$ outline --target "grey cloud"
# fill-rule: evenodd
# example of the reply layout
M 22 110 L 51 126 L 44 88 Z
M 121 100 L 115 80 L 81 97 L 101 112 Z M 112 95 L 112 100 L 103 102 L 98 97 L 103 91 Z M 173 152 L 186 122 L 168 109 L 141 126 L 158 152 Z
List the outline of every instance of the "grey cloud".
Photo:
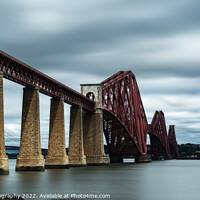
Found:
M 200 25 L 199 21 L 200 15 L 199 9 L 200 4 L 198 0 L 184 0 L 154 1 L 146 0 L 142 1 L 102 0 L 69 1 L 60 0 L 58 4 L 55 0 L 31 1 L 19 0 L 9 1 L 1 0 L 0 5 L 0 14 L 1 18 L 0 49 L 60 81 L 80 92 L 80 83 L 100 82 L 119 70 L 132 70 L 136 76 L 148 118 L 150 121 L 156 109 L 165 110 L 167 123 L 175 123 L 179 142 L 198 141 L 200 129 L 188 127 L 188 125 L 199 125 L 195 113 L 199 114 L 199 93 L 198 82 L 200 75 L 200 60 L 198 56 L 200 40 Z M 5 81 L 5 123 L 11 126 L 20 121 L 21 113 L 22 87 L 9 82 Z M 48 134 L 49 98 L 41 96 L 41 134 Z M 69 125 L 69 106 L 66 110 L 66 133 Z M 181 110 L 189 113 L 189 115 L 181 115 Z M 170 95 L 177 99 L 165 99 Z M 173 82 L 167 82 L 171 78 L 175 78 Z
M 181 94 L 185 97 L 189 97 L 189 95 L 193 96 L 194 95 L 200 95 L 200 91 L 199 87 L 200 77 L 194 78 L 195 77 L 190 78 L 178 77 L 169 76 L 167 77 L 162 77 L 154 79 L 147 77 L 149 78 L 138 78 L 138 84 L 142 93 L 145 93 L 145 95 L 150 94 L 158 95 L 163 94 L 163 95 L 167 93 L 169 95 L 174 95 L 181 98 Z M 180 102 L 173 98 L 171 101 L 172 101 L 172 103 L 180 104 Z
M 124 57 L 122 49 L 119 54 L 115 54 L 115 50 L 120 48 L 120 46 L 127 43 L 131 38 L 135 38 L 136 46 L 131 48 L 128 45 L 128 51 L 133 53 L 131 57 L 130 52 L 125 63 L 129 67 L 135 64 L 137 69 L 136 72 L 140 74 L 145 68 L 150 73 L 157 70 L 159 72 L 160 65 L 155 62 L 149 64 L 142 60 L 143 64 L 137 59 L 138 54 L 136 53 L 140 47 L 136 41 L 143 41 L 162 36 L 163 37 L 176 34 L 182 31 L 187 31 L 194 27 L 199 28 L 199 24 L 197 20 L 197 1 L 189 4 L 185 1 L 176 1 L 170 5 L 160 2 L 154 3 L 146 1 L 144 7 L 144 3 L 130 2 L 126 4 L 119 1 L 119 4 L 109 3 L 104 2 L 96 4 L 101 6 L 97 12 L 100 16 L 96 17 L 94 12 L 90 12 L 90 7 L 87 8 L 88 14 L 86 12 L 83 14 L 91 16 L 87 21 L 81 24 L 81 13 L 74 17 L 77 24 L 74 28 L 68 29 L 67 28 L 60 32 L 54 34 L 48 33 L 42 34 L 39 30 L 31 31 L 22 22 L 14 23 L 13 18 L 18 19 L 17 16 L 11 15 L 9 19 L 13 27 L 10 32 L 15 31 L 16 39 L 9 44 L 9 40 L 4 40 L 3 46 L 6 46 L 5 50 L 9 49 L 10 52 L 25 61 L 41 69 L 48 67 L 48 69 L 53 68 L 57 65 L 61 69 L 67 66 L 67 70 L 73 71 L 78 70 L 83 71 L 88 70 L 92 73 L 96 73 L 92 66 L 96 65 L 96 68 L 105 68 L 123 66 L 124 61 L 120 63 L 119 58 Z M 145 18 L 139 19 L 131 17 L 138 9 L 146 11 L 150 10 L 148 15 L 151 15 L 157 11 L 159 15 L 153 18 Z M 177 73 L 188 74 L 192 70 L 180 70 L 172 71 L 175 65 L 171 64 L 170 66 L 162 64 L 162 74 L 169 73 Z M 101 52 L 106 50 L 113 53 L 106 55 L 102 59 Z M 52 60 L 51 57 L 62 55 L 59 60 Z M 6 36 L 8 33 L 8 39 L 13 39 L 6 28 Z M 63 18 L 69 16 L 62 11 Z M 107 4 L 113 7 L 105 9 Z M 17 6 L 22 9 L 23 14 L 25 7 Z M 100 56 L 94 56 L 94 53 L 100 54 Z M 141 54 L 146 50 L 143 47 Z M 183 63 L 176 63 L 177 66 Z M 12 9 L 10 13 L 15 13 Z M 128 10 L 128 14 L 126 14 L 125 10 Z M 80 18 L 80 23 L 76 18 Z M 97 20 L 92 20 L 95 16 Z M 99 70 L 102 74 L 104 70 Z M 69 26 L 66 22 L 65 27 Z M 123 15 L 120 14 L 122 9 Z M 146 12 L 142 12 L 144 16 Z M 55 2 L 51 1 L 52 5 Z

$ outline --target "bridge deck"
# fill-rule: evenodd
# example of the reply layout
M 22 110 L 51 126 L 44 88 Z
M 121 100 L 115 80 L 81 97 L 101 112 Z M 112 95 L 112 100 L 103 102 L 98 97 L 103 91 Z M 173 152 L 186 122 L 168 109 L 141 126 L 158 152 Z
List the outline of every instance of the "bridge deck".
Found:
M 76 105 L 81 106 L 86 110 L 93 111 L 94 109 L 95 102 L 84 96 L 72 89 L 59 82 L 39 71 L 20 61 L 2 51 L 0 51 L 0 71 L 3 71 L 3 74 L 4 78 L 8 79 L 22 85 L 32 87 L 38 87 L 40 92 L 51 97 L 64 98 L 64 102 L 69 104 L 72 105 Z

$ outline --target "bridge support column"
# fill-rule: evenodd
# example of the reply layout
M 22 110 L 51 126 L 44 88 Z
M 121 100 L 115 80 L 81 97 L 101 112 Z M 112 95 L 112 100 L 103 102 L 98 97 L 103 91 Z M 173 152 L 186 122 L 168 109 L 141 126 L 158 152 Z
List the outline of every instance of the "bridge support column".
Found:
M 0 175 L 5 175 L 9 174 L 9 169 L 8 158 L 6 154 L 5 145 L 4 128 L 4 112 L 3 95 L 3 74 L 0 70 Z
M 95 111 L 93 112 L 88 112 L 84 111 L 83 118 L 83 134 L 84 146 L 84 150 L 86 157 L 86 161 L 88 165 L 102 165 L 109 164 L 110 162 L 109 156 L 106 156 L 104 150 L 103 128 L 103 120 L 102 99 L 102 88 L 100 84 L 83 84 L 85 85 L 81 85 L 81 90 L 82 94 L 94 100 L 95 102 Z
M 70 126 L 69 145 L 69 149 L 68 153 L 69 157 L 69 165 L 72 166 L 86 166 L 86 156 L 84 155 L 83 138 L 83 131 L 82 112 L 82 107 L 79 107 L 71 106 L 70 117 Z
M 37 88 L 31 88 L 25 87 L 23 91 L 23 98 L 22 115 L 21 132 L 21 136 L 19 154 L 17 158 L 16 167 L 16 171 L 43 171 L 44 169 L 44 158 L 42 155 L 41 151 L 40 130 L 40 124 L 39 103 L 39 89 Z
M 68 168 L 68 158 L 66 154 L 65 135 L 65 131 L 64 112 L 64 100 L 63 98 L 59 99 L 52 98 L 51 100 L 50 117 L 49 137 L 49 139 L 48 152 L 45 161 L 45 168 L 52 168 L 56 169 L 61 168 Z
M 110 162 L 109 157 L 105 155 L 104 150 L 103 131 L 103 121 L 102 110 L 101 110 L 97 111 L 99 112 L 98 114 L 96 109 L 96 112 L 94 113 L 85 112 L 83 116 L 84 116 L 83 120 L 84 128 L 84 151 L 86 156 L 86 160 L 88 165 L 102 165 L 109 164 Z
M 151 162 L 151 156 L 149 155 L 144 155 L 142 156 L 136 156 L 135 158 L 135 162 L 138 163 L 144 163 Z
M 166 155 L 164 159 L 167 160 L 173 160 L 173 156 L 169 155 L 167 155 L 167 157 Z

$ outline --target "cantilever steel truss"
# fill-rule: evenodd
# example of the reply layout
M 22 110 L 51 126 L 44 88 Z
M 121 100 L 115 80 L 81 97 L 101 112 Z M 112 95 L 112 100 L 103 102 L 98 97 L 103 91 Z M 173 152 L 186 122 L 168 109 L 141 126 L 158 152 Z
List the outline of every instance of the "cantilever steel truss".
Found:
M 170 125 L 169 127 L 168 138 L 170 149 L 170 154 L 175 158 L 177 158 L 179 156 L 177 144 L 175 132 L 175 127 L 174 125 Z
M 101 82 L 103 94 L 102 101 L 104 112 L 104 131 L 108 146 L 111 159 L 114 157 L 123 157 L 137 155 L 145 155 L 147 152 L 146 140 L 147 130 L 147 121 L 140 94 L 135 77 L 131 71 L 121 71 L 106 79 L 105 81 Z
M 151 144 L 151 150 L 153 155 L 160 156 L 170 156 L 170 149 L 168 140 L 166 127 L 164 114 L 161 110 L 160 112 L 156 111 L 151 124 L 148 124 L 137 83 L 134 74 L 130 71 L 119 71 L 119 72 L 108 78 L 101 83 L 102 87 L 102 94 L 103 116 L 103 120 L 104 132 L 109 149 L 110 159 L 111 157 L 111 162 L 116 162 L 121 161 L 123 157 L 134 156 L 141 156 L 147 154 L 147 132 L 150 136 Z M 171 142 L 174 144 L 176 142 Z
M 167 131 L 165 121 L 164 113 L 161 111 L 156 111 L 152 120 L 151 125 L 148 126 L 148 134 L 150 135 L 151 147 L 151 154 L 154 156 L 169 156 L 170 154 L 169 141 L 168 143 Z
M 81 106 L 86 110 L 92 111 L 94 110 L 95 102 L 91 100 L 77 92 L 66 86 L 46 75 L 31 67 L 27 65 L 7 54 L 1 51 L 0 52 L 0 71 L 3 71 L 3 76 L 8 79 L 12 81 L 16 82 L 22 85 L 32 87 L 38 87 L 40 91 L 40 92 L 52 97 L 63 98 L 64 98 L 65 103 L 69 103 L 68 104 Z

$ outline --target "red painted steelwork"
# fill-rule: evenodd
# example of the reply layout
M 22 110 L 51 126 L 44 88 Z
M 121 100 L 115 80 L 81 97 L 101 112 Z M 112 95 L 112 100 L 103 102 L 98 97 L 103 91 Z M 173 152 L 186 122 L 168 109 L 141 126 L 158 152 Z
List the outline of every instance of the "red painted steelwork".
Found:
M 104 111 L 104 132 L 107 142 L 109 148 L 109 152 L 111 159 L 122 159 L 123 157 L 140 155 L 141 156 L 147 154 L 147 121 L 136 79 L 134 75 L 131 71 L 119 71 L 119 72 L 110 77 L 101 83 L 102 87 L 102 103 Z
M 175 132 L 175 127 L 174 125 L 170 125 L 169 127 L 168 138 L 170 148 L 170 152 L 173 157 L 176 158 L 179 156 L 177 144 Z
M 151 151 L 152 157 L 155 156 L 170 156 L 170 151 L 169 144 L 168 140 L 166 127 L 164 113 L 161 111 L 156 111 L 152 120 L 151 125 L 148 126 L 148 134 L 150 135 L 151 147 Z
M 63 98 L 64 98 L 65 103 L 69 103 L 67 104 L 82 106 L 85 110 L 94 111 L 95 102 L 77 92 L 46 75 L 35 69 L 14 58 L 11 56 L 1 51 L 0 52 L 0 71 L 3 71 L 4 77 L 10 80 L 18 83 L 25 86 L 34 87 L 38 87 L 41 93 L 45 94 L 52 97 Z

